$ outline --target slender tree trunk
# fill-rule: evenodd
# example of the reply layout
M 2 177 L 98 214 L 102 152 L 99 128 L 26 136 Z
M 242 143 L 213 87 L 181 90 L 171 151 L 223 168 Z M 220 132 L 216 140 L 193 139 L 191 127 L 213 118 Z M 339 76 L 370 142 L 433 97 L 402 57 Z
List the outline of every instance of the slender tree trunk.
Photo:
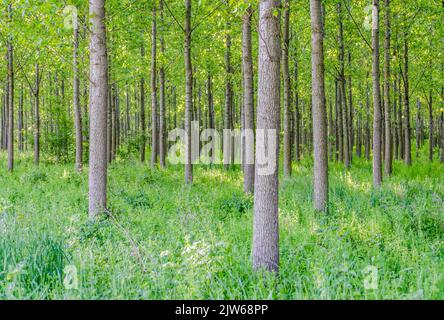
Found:
M 224 118 L 224 123 L 223 146 L 224 167 L 225 171 L 229 169 L 232 163 L 231 159 L 232 143 L 233 141 L 231 133 L 227 131 L 232 129 L 232 119 L 233 115 L 232 113 L 233 99 L 232 78 L 231 55 L 231 37 L 228 30 L 231 24 L 227 23 L 226 45 L 225 60 L 226 81 L 225 86 L 225 95 Z
M 354 108 L 353 103 L 352 86 L 352 82 L 351 71 L 348 76 L 348 100 L 349 104 L 348 113 L 348 121 L 349 149 L 349 154 L 350 162 L 352 162 L 353 156 L 353 150 L 355 142 L 354 139 Z M 349 68 L 352 69 L 351 64 L 351 53 L 349 49 L 348 54 L 348 60 Z
M 289 70 L 289 51 L 290 39 L 289 35 L 290 13 L 290 0 L 285 0 L 284 5 L 284 18 L 283 35 L 282 58 L 283 79 L 284 95 L 284 135 L 283 166 L 284 176 L 287 177 L 291 176 L 291 129 L 290 125 L 291 121 L 291 84 Z
M 321 8 L 321 0 L 310 0 L 311 23 L 312 35 L 312 90 L 313 112 L 313 130 L 314 152 L 314 206 L 316 210 L 325 211 L 328 203 L 328 158 L 327 135 L 327 119 L 325 101 L 324 61 L 323 34 Z
M 333 117 L 333 106 L 332 101 L 330 96 L 329 103 L 329 110 L 328 129 L 328 137 L 329 151 L 330 161 L 334 161 L 334 140 L 335 136 L 334 132 L 335 132 Z
M 11 173 L 13 171 L 14 163 L 14 77 L 13 54 L 13 46 L 10 40 L 8 43 L 8 83 L 9 87 L 8 90 L 9 94 L 8 99 L 8 141 L 7 145 L 8 153 L 8 169 Z M 11 3 L 8 7 L 9 15 L 9 19 L 12 20 L 12 8 Z
M 433 114 L 433 101 L 432 90 L 430 90 L 429 93 L 428 105 L 429 107 L 429 161 L 433 161 L 434 139 L 433 138 L 434 129 Z
M 417 98 L 417 109 L 415 126 L 415 130 L 416 136 L 415 134 L 416 150 L 416 155 L 417 159 L 419 157 L 419 153 L 421 146 L 421 120 L 422 122 L 421 115 L 421 102 L 419 98 Z
M 277 272 L 279 268 L 279 241 L 278 218 L 278 176 L 280 109 L 280 60 L 281 56 L 280 39 L 280 14 L 274 15 L 279 11 L 280 1 L 272 0 L 261 0 L 259 4 L 259 53 L 258 76 L 258 101 L 256 143 L 256 164 L 263 163 L 262 155 L 267 153 L 273 160 L 269 163 L 272 167 L 268 172 L 261 172 L 258 165 L 256 169 L 254 200 L 253 257 L 253 267 L 257 270 L 263 268 L 267 270 Z M 267 139 L 270 144 L 266 143 Z
M 80 104 L 79 93 L 80 87 L 79 78 L 78 57 L 79 35 L 78 25 L 77 21 L 74 21 L 74 39 L 73 62 L 74 73 L 73 88 L 73 100 L 75 116 L 76 147 L 75 162 L 75 167 L 77 172 L 80 172 L 82 169 L 82 159 L 83 149 L 82 144 L 83 140 L 82 135 L 82 121 Z
M 5 90 L 6 94 L 3 94 L 2 97 L 1 110 L 2 114 L 0 115 L 2 116 L 1 123 L 1 150 L 5 150 L 7 142 L 6 141 L 6 112 L 8 101 L 7 93 L 8 91 L 8 84 L 6 84 L 6 86 Z
M 142 75 L 140 82 L 140 127 L 141 131 L 140 152 L 140 159 L 142 163 L 145 161 L 146 139 L 146 130 L 145 109 L 145 80 L 143 76 Z M 141 54 L 143 60 L 145 55 L 145 50 L 143 44 L 141 48 Z
M 294 62 L 295 82 L 295 104 L 294 119 L 294 123 L 295 127 L 294 131 L 295 159 L 298 163 L 300 160 L 301 151 L 300 148 L 300 126 L 301 120 L 300 122 L 299 100 L 299 92 L 298 75 L 299 77 L 298 68 L 298 62 L 296 58 Z
M 356 154 L 358 158 L 361 158 L 362 156 L 362 116 L 360 111 L 357 116 L 357 124 L 356 143 Z M 362 104 L 360 109 L 362 110 Z
M 163 168 L 165 167 L 165 157 L 166 153 L 165 142 L 165 86 L 165 72 L 163 62 L 160 67 L 159 73 L 160 87 L 160 108 L 159 131 L 159 159 L 160 167 Z M 164 55 L 165 49 L 164 37 L 162 31 L 160 38 L 160 48 L 162 56 Z M 163 10 L 164 0 L 160 0 L 160 18 L 163 25 L 163 14 L 164 14 Z
M 411 166 L 412 162 L 411 157 L 411 146 L 410 131 L 411 133 L 410 124 L 410 119 L 409 96 L 409 90 L 408 57 L 408 46 L 407 33 L 404 36 L 404 70 L 403 74 L 404 80 L 404 98 L 405 116 L 404 114 L 405 124 L 404 128 L 405 132 L 404 134 L 405 142 L 405 153 L 404 158 L 406 166 Z
M 342 13 L 342 8 L 341 3 L 338 3 L 339 30 L 338 45 L 339 43 L 339 60 L 340 68 L 339 72 L 340 86 L 339 88 L 340 92 L 340 103 L 342 119 L 342 133 L 343 141 L 342 145 L 343 153 L 343 159 L 346 169 L 350 168 L 350 155 L 349 148 L 350 150 L 349 141 L 349 129 L 348 120 L 349 116 L 347 112 L 346 80 L 345 77 L 345 61 L 343 28 Z
M 384 54 L 384 108 L 385 116 L 384 114 L 385 126 L 385 137 L 384 170 L 386 175 L 390 176 L 392 173 L 392 163 L 391 124 L 391 117 L 390 92 L 390 50 L 391 50 L 390 43 L 391 32 L 390 25 L 390 0 L 385 0 L 385 17 L 384 21 L 385 27 Z
M 90 20 L 91 24 L 90 47 L 90 77 L 91 81 L 90 86 L 90 153 L 89 157 L 90 161 L 89 170 L 89 214 L 90 218 L 95 219 L 106 209 L 107 196 L 106 192 L 107 180 L 107 154 L 106 145 L 107 119 L 108 75 L 105 18 L 105 0 L 90 0 Z
M 397 93 L 398 89 L 397 86 L 397 82 L 396 78 L 393 82 L 393 93 L 394 91 L 393 98 L 394 96 L 393 103 L 393 112 L 394 120 L 393 137 L 394 135 L 393 144 L 393 157 L 398 160 L 400 157 L 399 148 L 400 142 L 399 144 L 400 139 L 399 132 L 399 121 L 397 117 L 398 112 L 397 97 Z
M 440 144 L 441 148 L 440 161 L 442 163 L 444 163 L 444 86 L 442 86 L 441 89 L 442 108 L 441 111 L 441 125 Z
M 398 73 L 398 80 L 397 78 L 398 84 L 398 116 L 397 114 L 398 119 L 398 123 L 399 127 L 398 126 L 399 144 L 399 150 L 400 158 L 403 159 L 405 158 L 405 147 L 404 130 L 403 119 L 402 115 L 403 111 L 401 84 L 401 77 Z
M 191 0 L 185 0 L 185 21 L 184 36 L 185 34 L 184 45 L 185 66 L 186 74 L 186 81 L 185 126 L 186 137 L 185 146 L 185 182 L 190 185 L 193 181 L 192 147 L 191 130 L 191 121 L 193 105 L 193 74 L 191 58 L 191 11 L 192 5 Z
M 131 102 L 130 101 L 130 93 L 129 88 L 127 83 L 126 90 L 126 127 L 125 129 L 127 137 L 130 135 L 131 135 L 131 123 L 130 106 Z
M 115 83 L 113 83 L 110 87 L 110 108 L 109 112 L 110 118 L 110 124 L 109 128 L 111 145 L 110 152 L 110 164 L 114 159 L 115 161 L 116 147 L 116 116 L 115 118 L 116 113 L 115 111 L 116 107 L 115 102 L 116 102 L 115 95 Z
M 152 40 L 151 63 L 151 100 L 152 106 L 151 137 L 152 141 L 151 146 L 151 167 L 153 167 L 157 164 L 158 160 L 158 141 L 159 137 L 158 133 L 157 120 L 158 115 L 157 108 L 157 81 L 156 77 L 157 71 L 157 19 L 156 15 L 157 5 L 157 1 L 153 1 L 153 6 L 152 29 Z
M 39 165 L 40 155 L 40 117 L 39 102 L 40 82 L 39 65 L 37 62 L 35 65 L 35 74 L 36 80 L 35 78 L 34 100 L 34 115 L 35 119 L 34 140 L 34 163 L 35 165 Z
M 244 182 L 244 192 L 253 194 L 254 190 L 254 177 L 255 173 L 254 156 L 254 86 L 253 71 L 252 48 L 251 27 L 252 9 L 250 5 L 246 10 L 243 16 L 242 41 L 243 80 L 244 90 L 243 94 L 244 122 L 245 135 Z
M 23 122 L 24 124 L 23 114 L 24 116 L 23 107 L 24 100 L 23 91 L 23 84 L 21 87 L 19 99 L 18 114 L 18 148 L 20 152 L 23 152 L 24 150 L 23 127 L 24 129 Z
M 374 121 L 373 119 L 373 183 L 374 187 L 380 187 L 382 182 L 381 150 L 381 121 L 380 92 L 379 47 L 379 0 L 373 0 L 372 23 L 372 67 L 373 89 Z

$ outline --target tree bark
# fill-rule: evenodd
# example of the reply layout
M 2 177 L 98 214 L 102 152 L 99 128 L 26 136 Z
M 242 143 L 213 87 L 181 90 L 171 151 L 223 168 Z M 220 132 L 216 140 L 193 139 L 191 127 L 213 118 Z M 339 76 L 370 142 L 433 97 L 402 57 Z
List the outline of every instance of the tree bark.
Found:
M 141 132 L 140 151 L 140 159 L 142 163 L 145 161 L 146 139 L 146 129 L 145 108 L 145 78 L 142 76 L 140 80 L 140 128 Z M 142 59 L 144 59 L 145 53 L 145 49 L 143 45 L 142 45 L 141 49 L 141 53 Z
M 252 11 L 251 5 L 246 10 L 243 16 L 242 38 L 243 78 L 244 92 L 243 96 L 244 120 L 244 128 L 246 132 L 252 132 L 245 135 L 245 149 L 244 182 L 244 192 L 253 194 L 254 190 L 254 177 L 255 173 L 254 156 L 254 83 L 253 72 L 252 49 L 251 24 Z
M 433 94 L 431 89 L 429 92 L 428 106 L 429 108 L 429 161 L 433 161 L 434 142 L 433 135 L 434 131 L 433 112 Z
M 391 83 L 390 76 L 390 39 L 391 35 L 390 18 L 390 0 L 385 0 L 385 14 L 384 19 L 385 29 L 384 52 L 384 108 L 385 116 L 384 114 L 385 128 L 385 141 L 384 164 L 384 170 L 386 175 L 390 176 L 392 173 L 392 154 L 391 115 L 390 108 L 391 110 L 390 99 L 390 87 Z
M 232 112 L 233 100 L 232 77 L 231 54 L 231 37 L 229 31 L 230 24 L 227 23 L 226 45 L 225 58 L 225 70 L 226 74 L 225 91 L 224 119 L 224 129 L 231 130 L 232 128 L 232 119 L 233 115 Z M 223 147 L 224 167 L 225 171 L 229 169 L 232 162 L 232 153 L 231 155 L 233 139 L 231 133 L 224 132 L 223 137 Z
M 379 47 L 379 0 L 373 0 L 372 17 L 372 67 L 373 89 L 373 102 L 374 108 L 373 131 L 373 187 L 380 187 L 382 183 L 381 149 L 381 121 L 380 92 Z
M 18 114 L 18 148 L 20 152 L 24 152 L 24 134 L 23 136 L 24 130 L 24 117 L 23 106 L 24 102 L 23 89 L 23 84 L 21 87 L 19 99 Z
M 339 31 L 338 43 L 339 47 L 339 62 L 340 66 L 339 75 L 340 84 L 339 88 L 340 92 L 340 107 L 342 118 L 342 156 L 346 169 L 350 168 L 351 163 L 350 162 L 349 129 L 348 120 L 349 116 L 347 110 L 346 80 L 345 77 L 345 63 L 344 42 L 343 29 L 342 12 L 342 8 L 341 3 L 338 3 Z
M 39 165 L 40 155 L 40 117 L 39 102 L 40 82 L 39 65 L 37 62 L 35 65 L 35 74 L 36 80 L 35 78 L 34 100 L 34 115 L 35 119 L 34 140 L 34 163 L 37 167 Z
M 327 118 L 325 100 L 324 60 L 323 35 L 323 28 L 321 10 L 321 0 L 310 0 L 311 23 L 312 35 L 312 86 L 313 116 L 313 131 L 314 153 L 314 209 L 321 211 L 326 211 L 328 203 L 328 157 L 327 134 Z
M 300 127 L 301 120 L 300 122 L 299 100 L 299 83 L 298 79 L 299 75 L 298 68 L 298 63 L 297 59 L 295 59 L 294 64 L 294 70 L 295 76 L 294 80 L 295 84 L 295 101 L 294 122 L 294 135 L 295 155 L 295 159 L 298 163 L 300 160 L 301 153 L 300 146 L 300 139 L 301 141 L 300 134 Z
M 8 99 L 8 136 L 7 134 L 8 141 L 7 145 L 8 155 L 8 171 L 12 172 L 14 165 L 14 75 L 13 56 L 14 52 L 13 46 L 11 41 L 8 41 L 8 83 L 9 87 L 8 90 L 9 94 Z M 8 7 L 9 16 L 10 22 L 12 19 L 12 6 L 10 3 Z
M 75 118 L 76 145 L 75 156 L 75 168 L 78 173 L 82 170 L 82 159 L 83 149 L 82 144 L 83 140 L 82 135 L 82 121 L 80 104 L 79 93 L 80 87 L 79 78 L 78 57 L 79 35 L 78 23 L 74 20 L 74 37 L 73 60 L 74 75 L 73 84 L 73 99 Z
M 411 130 L 410 125 L 410 119 L 409 96 L 409 84 L 408 49 L 408 45 L 407 34 L 404 34 L 404 70 L 403 74 L 404 80 L 404 103 L 405 113 L 404 117 L 405 123 L 404 129 L 405 149 L 404 159 L 407 166 L 411 166 L 412 162 L 411 157 L 411 143 L 410 134 Z
M 90 153 L 89 157 L 90 161 L 89 176 L 89 215 L 91 219 L 96 219 L 106 208 L 107 164 L 106 136 L 107 124 L 107 119 L 108 75 L 105 18 L 105 0 L 90 0 L 89 7 L 91 27 L 90 42 L 90 77 L 91 81 L 90 86 Z
M 157 108 L 157 81 L 156 77 L 157 71 L 157 19 L 156 15 L 157 7 L 157 1 L 153 1 L 152 24 L 152 35 L 151 68 L 151 100 L 152 106 L 151 137 L 152 141 L 151 146 L 151 167 L 153 167 L 157 164 L 158 160 L 158 141 L 159 137 L 158 133 L 157 120 L 158 115 Z
M 166 153 L 165 142 L 165 107 L 166 109 L 165 102 L 165 72 L 163 62 L 162 63 L 159 70 L 160 92 L 160 108 L 159 131 L 159 163 L 161 168 L 165 168 L 165 157 Z M 165 52 L 165 46 L 163 33 L 162 31 L 160 38 L 160 45 L 161 55 L 163 56 Z M 163 25 L 163 14 L 164 14 L 163 10 L 164 0 L 160 0 L 160 18 Z
M 291 84 L 289 70 L 289 51 L 290 39 L 289 35 L 290 13 L 290 4 L 289 0 L 285 0 L 284 5 L 284 18 L 283 35 L 282 58 L 283 79 L 284 95 L 284 131 L 283 170 L 285 177 L 290 177 L 292 172 L 291 163 L 291 125 L 290 127 L 291 119 Z
M 260 154 L 264 154 L 266 149 L 271 157 L 275 157 L 271 172 L 260 172 L 257 166 L 256 168 L 254 203 L 253 254 L 253 268 L 277 272 L 279 268 L 279 245 L 278 222 L 278 175 L 280 111 L 280 60 L 281 56 L 280 37 L 280 14 L 276 14 L 280 8 L 280 0 L 261 0 L 259 4 L 259 53 L 258 76 L 258 101 L 256 143 L 256 163 L 261 163 Z M 270 145 L 266 146 L 265 139 L 261 139 L 261 135 L 271 136 Z
M 185 5 L 184 50 L 185 61 L 186 79 L 185 120 L 185 130 L 186 134 L 185 149 L 185 183 L 190 184 L 193 182 L 193 173 L 192 154 L 191 123 L 193 104 L 193 74 L 191 58 L 191 11 L 192 5 L 191 0 L 185 0 Z

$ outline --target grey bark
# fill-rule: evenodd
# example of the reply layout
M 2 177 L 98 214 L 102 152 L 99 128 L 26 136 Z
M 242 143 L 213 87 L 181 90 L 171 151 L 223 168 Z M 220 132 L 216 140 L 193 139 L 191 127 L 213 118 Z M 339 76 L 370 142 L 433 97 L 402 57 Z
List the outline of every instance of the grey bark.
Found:
M 324 59 L 323 36 L 323 27 L 321 9 L 321 0 L 310 0 L 311 25 L 312 33 L 312 92 L 313 114 L 313 132 L 314 154 L 314 209 L 321 211 L 325 211 L 328 203 L 328 156 L 327 133 L 327 115 L 325 101 Z
M 284 137 L 283 164 L 283 168 L 284 176 L 287 177 L 291 176 L 291 125 L 291 84 L 289 70 L 289 51 L 290 39 L 289 35 L 290 13 L 290 0 L 285 0 L 284 5 L 284 18 L 283 35 L 282 58 L 283 83 L 284 95 Z
M 257 154 L 268 149 L 268 154 L 274 154 L 276 160 L 275 167 L 272 173 L 267 175 L 259 173 L 258 166 L 256 169 L 254 199 L 253 255 L 253 269 L 262 269 L 277 272 L 279 268 L 278 200 L 278 168 L 280 113 L 280 60 L 281 56 L 280 37 L 280 14 L 276 15 L 280 8 L 280 0 L 261 0 L 259 4 L 259 47 L 257 124 L 256 141 L 258 141 L 260 130 L 269 134 L 275 131 L 275 140 L 272 141 L 274 145 L 267 146 L 263 143 L 256 143 L 256 164 L 260 159 Z
M 185 110 L 185 130 L 186 134 L 185 149 L 185 183 L 190 184 L 193 182 L 193 173 L 192 154 L 191 123 L 193 104 L 193 74 L 191 58 L 191 13 L 192 5 L 191 0 L 185 0 L 185 12 L 184 35 L 184 52 L 186 76 L 186 87 Z
M 13 57 L 14 51 L 13 46 L 11 41 L 8 41 L 8 93 L 9 93 L 8 100 L 8 133 L 7 137 L 8 143 L 7 142 L 8 160 L 8 169 L 11 173 L 13 171 L 14 163 L 14 74 Z M 9 15 L 9 19 L 12 20 L 12 7 L 10 3 L 8 7 Z
M 39 65 L 37 62 L 35 65 L 35 89 L 33 90 L 34 96 L 34 116 L 35 120 L 34 137 L 34 163 L 35 165 L 39 165 L 40 155 L 40 117 L 39 102 L 40 82 Z
M 254 87 L 253 72 L 251 27 L 252 9 L 250 5 L 246 10 L 243 16 L 242 39 L 243 77 L 244 93 L 243 97 L 244 119 L 244 129 L 254 131 Z M 254 193 L 254 177 L 255 173 L 254 156 L 254 138 L 249 140 L 248 136 L 245 140 L 245 155 L 247 162 L 244 166 L 244 193 Z
M 226 46 L 225 57 L 225 70 L 226 74 L 225 91 L 224 119 L 224 129 L 232 129 L 232 121 L 233 113 L 232 115 L 233 100 L 232 77 L 231 54 L 231 36 L 228 31 L 230 24 L 227 22 Z M 232 148 L 232 140 L 231 134 L 226 135 L 224 133 L 223 144 L 224 170 L 228 170 L 232 162 L 231 152 Z
M 107 195 L 106 191 L 107 185 L 107 151 L 106 147 L 107 143 L 107 108 L 108 86 L 108 75 L 107 56 L 106 37 L 105 14 L 105 0 L 90 0 L 89 7 L 91 28 L 90 41 L 90 132 L 89 197 L 89 215 L 91 219 L 95 219 L 106 209 Z
M 404 88 L 404 106 L 405 112 L 404 119 L 405 123 L 404 130 L 405 130 L 404 135 L 405 142 L 404 143 L 404 152 L 405 150 L 404 158 L 405 164 L 410 167 L 412 163 L 411 156 L 411 141 L 410 136 L 411 132 L 410 121 L 409 93 L 409 70 L 408 63 L 409 65 L 408 58 L 408 46 L 407 33 L 404 36 L 404 68 L 403 72 Z
M 78 57 L 79 35 L 78 23 L 75 20 L 74 31 L 74 37 L 73 60 L 74 75 L 73 84 L 73 99 L 75 119 L 76 144 L 75 157 L 75 167 L 77 172 L 80 172 L 82 169 L 82 160 L 83 148 L 82 144 L 83 140 L 82 135 L 82 121 L 80 104 L 79 93 L 80 87 L 79 78 Z
M 382 182 L 381 150 L 381 124 L 382 120 L 381 118 L 380 95 L 380 78 L 379 47 L 379 0 L 373 0 L 372 19 L 372 67 L 373 89 L 373 104 L 374 108 L 373 131 L 373 183 L 374 187 L 380 187 Z
M 390 87 L 391 83 L 390 78 L 390 39 L 391 35 L 390 18 L 390 0 L 385 0 L 385 13 L 384 20 L 385 28 L 384 51 L 384 102 L 385 140 L 384 165 L 384 170 L 386 175 L 390 176 L 392 173 L 392 154 L 391 115 L 390 108 L 391 110 L 390 97 Z
M 145 80 L 143 76 L 142 76 L 140 80 L 140 122 L 141 138 L 140 145 L 140 159 L 142 163 L 145 161 L 146 137 L 146 129 L 145 108 Z M 141 48 L 141 53 L 142 59 L 144 58 L 145 54 L 145 50 L 143 44 Z
M 159 125 L 159 163 L 161 168 L 165 168 L 165 157 L 166 153 L 165 142 L 165 107 L 166 109 L 165 102 L 165 71 L 163 63 L 160 67 L 159 73 L 160 89 L 160 103 L 159 108 L 160 106 Z M 165 45 L 163 31 L 160 36 L 160 46 L 161 54 L 163 55 L 165 51 Z M 164 0 L 160 0 L 160 19 L 163 25 L 163 14 L 164 14 L 163 10 Z
M 18 148 L 20 152 L 24 152 L 24 134 L 23 136 L 24 130 L 24 118 L 23 105 L 24 101 L 23 90 L 23 84 L 21 87 L 19 99 L 18 114 Z
M 350 162 L 349 129 L 348 120 L 349 116 L 347 110 L 346 80 L 345 77 L 345 61 L 344 42 L 343 29 L 342 12 L 342 8 L 341 3 L 338 3 L 339 31 L 338 41 L 339 47 L 339 62 L 340 66 L 339 75 L 340 83 L 339 81 L 340 99 L 340 107 L 342 118 L 342 136 L 343 140 L 342 144 L 343 154 L 343 159 L 346 169 L 350 168 L 351 163 Z
M 152 24 L 152 33 L 151 68 L 151 96 L 152 110 L 151 117 L 152 115 L 151 126 L 151 167 L 153 167 L 157 164 L 158 160 L 158 141 L 159 137 L 158 133 L 157 120 L 158 115 L 157 106 L 157 81 L 156 77 L 157 73 L 157 19 L 156 15 L 157 9 L 157 1 L 153 1 Z

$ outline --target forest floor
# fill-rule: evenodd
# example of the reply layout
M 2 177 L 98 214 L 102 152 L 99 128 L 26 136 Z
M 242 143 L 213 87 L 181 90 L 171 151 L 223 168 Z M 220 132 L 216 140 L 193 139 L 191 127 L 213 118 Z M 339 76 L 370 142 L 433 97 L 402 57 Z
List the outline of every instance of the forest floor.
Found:
M 3 168 L 0 172 L 0 299 L 285 299 L 444 299 L 444 166 L 435 161 L 431 165 L 425 158 L 415 159 L 412 167 L 407 169 L 402 162 L 395 161 L 393 177 L 385 180 L 381 191 L 371 189 L 371 163 L 355 158 L 351 170 L 346 172 L 341 164 L 330 164 L 330 206 L 328 215 L 314 212 L 311 205 L 312 171 L 309 159 L 293 165 L 293 178 L 281 180 L 280 195 L 280 273 L 278 277 L 256 276 L 251 269 L 252 212 L 253 199 L 242 194 L 242 173 L 237 169 L 226 172 L 218 168 L 195 167 L 195 184 L 191 187 L 183 184 L 183 168 L 175 166 L 164 170 L 153 170 L 135 160 L 117 160 L 109 169 L 109 201 L 112 217 L 93 225 L 87 219 L 87 170 L 78 176 L 71 165 L 44 163 L 35 169 L 30 155 L 17 155 L 16 170 L 12 175 Z M 5 155 L 1 155 L 0 166 L 6 168 Z

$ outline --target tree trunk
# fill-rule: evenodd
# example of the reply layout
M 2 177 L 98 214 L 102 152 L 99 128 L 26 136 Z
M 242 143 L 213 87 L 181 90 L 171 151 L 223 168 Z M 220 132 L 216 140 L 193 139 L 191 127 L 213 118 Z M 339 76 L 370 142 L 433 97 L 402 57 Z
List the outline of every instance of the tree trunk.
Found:
M 152 105 L 151 136 L 152 141 L 151 146 L 151 167 L 153 167 L 157 164 L 158 160 L 158 142 L 159 134 L 158 136 L 157 117 L 158 117 L 157 110 L 157 81 L 156 77 L 157 71 L 157 22 L 156 11 L 157 1 L 153 1 L 153 6 L 152 29 L 152 40 L 151 63 L 151 101 Z
M 184 51 L 185 60 L 186 80 L 185 122 L 186 141 L 185 142 L 185 183 L 190 184 L 193 182 L 193 171 L 192 156 L 191 121 L 193 105 L 193 75 L 191 57 L 191 9 L 192 7 L 191 0 L 185 0 L 185 8 Z
M 263 268 L 267 270 L 277 272 L 279 268 L 279 245 L 278 222 L 278 176 L 280 109 L 280 60 L 281 56 L 280 39 L 280 15 L 274 15 L 279 11 L 280 1 L 272 0 L 261 0 L 259 4 L 259 50 L 258 81 L 258 99 L 256 143 L 256 164 L 263 163 L 261 155 L 267 150 L 269 156 L 274 158 L 271 162 L 272 169 L 267 172 L 261 172 L 258 165 L 256 169 L 254 200 L 253 257 L 253 268 L 257 270 Z M 265 142 L 264 136 L 268 137 L 269 146 Z
M 106 209 L 107 163 L 106 137 L 107 123 L 107 118 L 108 76 L 106 39 L 105 12 L 105 0 L 90 0 L 90 20 L 91 24 L 90 45 L 90 77 L 91 81 L 90 86 L 90 153 L 89 157 L 90 161 L 89 176 L 89 217 L 95 219 Z
M 252 9 L 250 5 L 246 10 L 243 16 L 242 39 L 243 77 L 244 93 L 243 97 L 244 119 L 245 138 L 244 179 L 244 192 L 253 194 L 254 190 L 254 177 L 255 173 L 254 156 L 254 83 L 253 72 L 252 49 L 251 27 Z
M 159 159 L 160 167 L 163 168 L 165 167 L 165 157 L 166 153 L 165 142 L 165 86 L 165 72 L 163 62 L 162 62 L 159 73 L 160 87 L 160 108 L 159 131 Z M 164 40 L 163 33 L 162 31 L 160 38 L 160 49 L 163 57 L 165 50 L 165 45 Z M 163 5 L 164 0 L 160 0 L 160 18 L 163 25 Z
M 24 139 L 23 135 L 24 131 L 24 118 L 23 105 L 24 101 L 23 90 L 23 84 L 21 87 L 19 99 L 18 114 L 18 148 L 20 152 L 24 152 Z
M 390 87 L 391 83 L 390 78 L 390 39 L 391 35 L 390 22 L 390 0 L 385 0 L 385 17 L 384 21 L 385 25 L 384 55 L 384 108 L 385 116 L 384 114 L 385 126 L 385 137 L 384 170 L 386 175 L 390 176 L 392 173 L 392 156 L 391 131 L 390 92 Z
M 379 47 L 379 0 L 373 0 L 372 19 L 372 67 L 373 89 L 374 121 L 373 119 L 373 183 L 374 187 L 380 187 L 382 182 L 381 150 L 381 121 L 380 92 Z
M 345 75 L 345 61 L 343 28 L 342 15 L 342 8 L 341 3 L 338 3 L 339 31 L 338 43 L 339 47 L 339 61 L 340 67 L 339 74 L 340 105 L 340 110 L 342 117 L 342 135 L 341 135 L 343 139 L 342 144 L 342 158 L 347 169 L 350 168 L 349 135 L 349 129 L 348 120 L 349 116 L 347 110 L 346 82 Z
M 295 101 L 294 122 L 294 135 L 295 155 L 295 159 L 298 163 L 300 160 L 301 153 L 300 146 L 300 139 L 301 141 L 300 134 L 300 126 L 301 120 L 300 122 L 299 100 L 299 84 L 298 78 L 299 74 L 298 69 L 298 62 L 296 58 L 294 62 L 294 66 L 295 80 L 294 78 L 295 86 Z
M 227 131 L 232 129 L 232 114 L 233 96 L 232 81 L 231 52 L 231 37 L 228 30 L 230 25 L 227 23 L 226 45 L 225 60 L 225 70 L 226 74 L 225 93 L 224 118 L 223 148 L 224 166 L 225 171 L 229 169 L 232 162 L 232 153 L 231 155 L 233 139 L 231 133 Z
M 433 101 L 432 90 L 430 90 L 429 93 L 428 105 L 429 107 L 429 161 L 433 161 L 433 156 L 434 142 L 433 135 L 434 131 L 433 112 Z
M 350 162 L 352 162 L 353 156 L 353 150 L 355 142 L 354 139 L 354 108 L 353 103 L 352 86 L 352 82 L 351 71 L 350 72 L 348 76 L 348 100 L 349 104 L 348 113 L 348 122 L 349 150 L 349 154 Z M 352 70 L 351 63 L 351 53 L 349 49 L 348 54 L 348 62 L 350 70 L 351 70 Z
M 416 136 L 415 134 L 416 150 L 416 155 L 417 159 L 419 157 L 419 153 L 421 146 L 421 120 L 422 122 L 421 115 L 421 102 L 419 98 L 417 98 L 417 109 L 415 126 L 415 130 Z
M 402 76 L 398 74 L 398 80 L 397 78 L 398 84 L 398 116 L 397 114 L 399 128 L 398 126 L 399 144 L 399 153 L 400 159 L 405 159 L 405 147 L 404 128 L 403 119 L 402 115 L 403 111 L 402 105 L 403 107 L 402 100 L 401 81 Z
M 290 0 L 285 0 L 284 7 L 284 18 L 283 35 L 282 58 L 283 79 L 284 95 L 284 133 L 283 168 L 284 176 L 287 177 L 291 176 L 291 125 L 290 127 L 291 119 L 291 84 L 289 72 L 289 51 L 290 39 L 289 35 L 290 13 Z
M 334 142 L 335 136 L 334 132 L 335 132 L 333 116 L 333 106 L 332 101 L 330 96 L 329 103 L 329 110 L 328 129 L 328 137 L 329 151 L 330 161 L 334 161 Z
M 141 131 L 140 152 L 140 159 L 142 163 L 145 161 L 146 139 L 146 130 L 145 109 L 145 80 L 143 76 L 142 75 L 140 82 L 140 127 Z M 141 48 L 141 53 L 142 59 L 144 58 L 145 54 L 145 50 L 143 44 Z
M 8 90 L 9 94 L 8 99 L 8 136 L 7 134 L 8 141 L 7 145 L 8 155 L 8 169 L 11 173 L 13 171 L 14 161 L 14 78 L 13 55 L 13 46 L 10 40 L 8 43 L 8 83 L 9 87 Z M 12 20 L 12 7 L 10 3 L 8 7 L 9 15 L 9 19 Z
M 399 147 L 400 143 L 399 144 L 400 139 L 399 132 L 399 124 L 397 116 L 398 112 L 397 97 L 397 90 L 398 92 L 397 84 L 397 80 L 395 79 L 393 83 L 393 90 L 394 94 L 393 95 L 394 99 L 393 100 L 393 110 L 394 122 L 393 135 L 394 137 L 393 142 L 393 146 L 392 151 L 393 149 L 393 155 L 394 159 L 398 160 L 400 157 Z
M 441 113 L 441 122 L 440 131 L 441 129 L 440 138 L 440 144 L 441 148 L 440 161 L 442 163 L 444 163 L 444 86 L 442 86 L 441 91 L 442 106 Z
M 75 118 L 76 145 L 75 158 L 75 167 L 77 172 L 80 172 L 82 169 L 82 156 L 83 152 L 82 143 L 82 121 L 80 104 L 79 95 L 79 86 L 80 88 L 79 79 L 78 56 L 79 37 L 78 28 L 78 24 L 76 20 L 74 22 L 74 37 L 73 60 L 74 75 L 73 86 L 73 99 Z
M 327 119 L 325 101 L 324 59 L 322 18 L 321 11 L 321 0 L 310 0 L 311 23 L 312 35 L 312 86 L 313 116 L 313 130 L 314 152 L 314 206 L 316 210 L 325 211 L 328 203 L 328 158 L 327 135 Z
M 404 80 L 404 96 L 405 116 L 404 114 L 405 124 L 404 128 L 405 150 L 404 158 L 406 166 L 411 166 L 412 162 L 411 157 L 411 146 L 410 131 L 411 133 L 410 124 L 410 119 L 409 96 L 409 76 L 408 71 L 409 73 L 408 66 L 408 46 L 407 33 L 404 36 L 404 70 L 403 74 Z
M 34 100 L 34 115 L 35 119 L 34 140 L 34 163 L 35 165 L 39 165 L 40 155 L 40 117 L 39 102 L 40 80 L 39 69 L 39 65 L 37 62 L 35 65 L 35 74 L 36 80 L 35 78 Z

